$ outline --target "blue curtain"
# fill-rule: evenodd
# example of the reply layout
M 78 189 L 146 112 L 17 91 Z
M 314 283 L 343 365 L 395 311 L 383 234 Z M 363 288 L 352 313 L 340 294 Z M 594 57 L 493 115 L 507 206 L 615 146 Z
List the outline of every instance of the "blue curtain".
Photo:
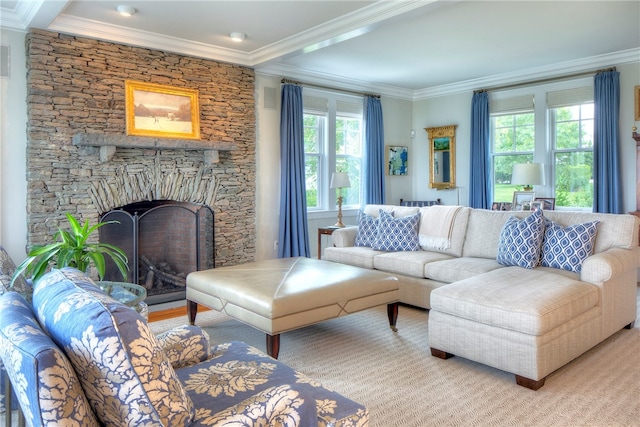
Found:
M 619 72 L 615 71 L 598 72 L 594 79 L 594 142 L 593 165 L 594 187 L 594 212 L 609 213 L 623 213 L 618 129 L 619 117 L 620 90 L 619 85 Z
M 281 95 L 280 152 L 281 171 L 279 240 L 278 258 L 295 257 L 299 256 L 310 257 L 307 216 L 306 203 L 305 168 L 305 161 L 303 127 L 303 110 L 302 87 L 294 84 L 283 84 Z
M 473 208 L 489 209 L 492 203 L 492 190 L 490 170 L 491 169 L 490 154 L 490 126 L 489 99 L 487 91 L 475 92 L 472 99 L 471 114 L 471 123 L 470 154 L 471 163 L 470 167 L 469 206 Z
M 385 204 L 385 176 L 384 143 L 384 131 L 382 109 L 379 97 L 373 96 L 365 96 L 364 102 L 365 132 L 364 167 L 363 171 L 364 183 L 364 204 Z

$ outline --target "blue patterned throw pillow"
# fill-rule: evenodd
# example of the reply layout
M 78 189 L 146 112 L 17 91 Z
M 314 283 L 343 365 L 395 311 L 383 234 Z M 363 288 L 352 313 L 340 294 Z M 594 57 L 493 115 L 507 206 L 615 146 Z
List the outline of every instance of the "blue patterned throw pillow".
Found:
M 379 220 L 372 216 L 368 215 L 361 211 L 360 211 L 359 215 L 358 228 L 355 241 L 355 246 L 367 247 L 372 247 L 377 237 Z
M 532 269 L 539 265 L 542 242 L 544 235 L 544 218 L 541 210 L 536 210 L 534 213 L 521 220 L 512 216 L 508 218 L 501 231 L 497 257 L 497 262 L 502 265 L 511 266 L 519 266 L 525 268 Z
M 599 221 L 596 221 L 564 227 L 546 218 L 545 232 L 542 249 L 541 265 L 580 273 L 583 261 L 592 254 L 598 227 Z
M 388 212 L 380 210 L 379 224 L 377 236 L 372 246 L 373 250 L 392 251 L 415 251 L 420 250 L 418 234 L 418 229 L 420 218 L 420 213 L 399 218 L 395 218 Z

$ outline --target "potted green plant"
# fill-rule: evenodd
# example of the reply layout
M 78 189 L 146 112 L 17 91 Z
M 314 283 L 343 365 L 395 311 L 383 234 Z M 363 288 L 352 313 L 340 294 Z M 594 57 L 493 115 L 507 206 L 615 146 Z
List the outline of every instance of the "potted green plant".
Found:
M 54 235 L 55 242 L 42 246 L 37 246 L 32 249 L 25 260 L 16 268 L 12 280 L 11 285 L 20 274 L 24 273 L 32 279 L 34 283 L 52 267 L 60 268 L 67 267 L 73 267 L 86 273 L 91 265 L 95 265 L 100 281 L 105 275 L 105 255 L 110 256 L 125 280 L 127 276 L 128 266 L 128 260 L 124 251 L 113 245 L 105 243 L 88 243 L 89 238 L 98 228 L 111 223 L 117 223 L 117 221 L 100 222 L 90 227 L 88 219 L 83 225 L 68 212 L 66 216 L 70 227 L 70 231 L 59 229 Z

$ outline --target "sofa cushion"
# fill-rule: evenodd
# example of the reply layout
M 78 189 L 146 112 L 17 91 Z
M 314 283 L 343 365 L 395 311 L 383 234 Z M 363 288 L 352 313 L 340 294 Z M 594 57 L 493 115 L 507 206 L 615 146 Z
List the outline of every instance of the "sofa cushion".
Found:
M 368 215 L 375 217 L 379 217 L 381 210 L 391 214 L 394 218 L 401 218 L 407 216 L 413 215 L 419 212 L 420 208 L 418 207 L 405 207 L 393 205 L 368 204 L 364 207 L 363 212 Z
M 630 249 L 635 249 L 638 245 L 638 226 L 640 221 L 637 216 L 626 214 L 610 214 L 586 212 L 558 211 L 545 211 L 544 216 L 558 224 L 565 227 L 570 225 L 590 222 L 596 220 L 600 221 L 598 228 L 598 234 L 595 242 L 594 253 L 599 253 L 615 247 Z
M 500 268 L 505 268 L 494 259 L 463 257 L 437 261 L 428 263 L 424 265 L 424 277 L 434 280 L 446 283 L 450 283 L 494 270 Z
M 396 274 L 400 274 L 420 278 L 424 278 L 424 271 L 425 265 L 435 261 L 453 259 L 450 255 L 435 252 L 421 251 L 408 251 L 406 252 L 391 252 L 379 254 L 374 257 L 374 268 L 378 270 Z
M 145 320 L 135 311 L 109 297 L 85 275 L 77 270 L 66 268 L 48 273 L 35 284 L 33 301 L 39 321 L 66 354 L 78 374 L 85 393 L 95 413 L 105 426 L 139 425 L 188 426 L 195 415 L 192 402 Z
M 28 425 L 35 426 L 51 425 L 52 420 L 56 420 L 57 425 L 82 426 L 99 426 L 82 389 L 75 371 L 62 351 L 40 327 L 30 306 L 17 292 L 8 292 L 0 298 L 0 357 L 4 363 Z
M 211 346 L 209 337 L 207 333 L 199 327 L 194 325 L 183 325 L 164 332 L 156 336 L 161 347 L 174 369 L 193 365 L 209 359 L 211 355 Z
M 581 271 L 583 261 L 593 253 L 593 248 L 596 237 L 599 221 L 593 221 L 581 224 L 575 224 L 570 226 L 564 227 L 548 219 L 545 219 L 545 230 L 540 264 L 543 266 L 557 268 L 570 271 L 579 272 Z
M 540 260 L 541 247 L 544 234 L 544 221 L 542 210 L 537 210 L 527 217 L 521 220 L 515 217 L 510 217 L 505 223 L 501 232 L 497 258 L 498 263 L 508 266 L 519 266 L 525 268 L 531 269 L 537 266 Z
M 380 213 L 377 236 L 371 249 L 385 251 L 415 251 L 420 250 L 418 235 L 418 228 L 421 214 L 417 213 L 409 216 L 399 218 L 395 218 L 388 212 L 381 210 Z
M 378 231 L 379 219 L 375 217 L 368 215 L 361 211 L 360 210 L 358 221 L 358 228 L 354 245 L 357 246 L 368 247 L 372 247 L 377 237 Z
M 200 364 L 176 370 L 192 399 L 200 417 L 192 426 L 233 425 L 275 425 L 327 426 L 368 426 L 368 412 L 365 407 L 323 387 L 320 383 L 267 356 L 260 351 L 241 342 L 232 342 L 219 345 L 212 349 L 212 358 Z M 289 407 L 289 414 L 300 418 L 300 423 L 269 423 L 264 421 L 273 411 L 272 401 L 278 402 L 277 395 L 285 400 Z M 225 424 L 220 419 L 233 407 L 238 407 L 238 414 L 247 415 L 243 423 Z M 257 402 L 246 407 L 237 404 L 242 401 L 251 402 L 255 395 L 262 396 Z M 278 388 L 278 393 L 273 393 L 273 387 L 288 384 L 287 388 Z M 256 409 L 246 413 L 247 407 Z
M 518 211 L 492 211 L 480 209 L 470 209 L 462 253 L 463 257 L 488 258 L 496 259 L 502 229 L 505 223 L 510 216 L 514 216 L 520 218 L 524 218 L 530 212 Z
M 431 294 L 431 309 L 477 322 L 523 333 L 539 336 L 590 310 L 597 308 L 599 297 L 598 287 L 548 270 L 538 269 L 525 269 L 518 267 L 505 267 L 446 285 L 433 290 Z
M 352 247 L 328 247 L 324 249 L 323 258 L 328 261 L 336 262 L 353 266 L 370 269 L 374 268 L 374 257 L 385 252 L 380 251 L 376 251 L 368 247 Z

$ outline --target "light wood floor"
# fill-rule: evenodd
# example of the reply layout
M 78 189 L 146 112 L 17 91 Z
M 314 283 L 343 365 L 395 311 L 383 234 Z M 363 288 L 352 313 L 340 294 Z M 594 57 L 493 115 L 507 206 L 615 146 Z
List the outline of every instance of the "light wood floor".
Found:
M 148 322 L 159 321 L 181 316 L 187 316 L 187 311 L 186 306 L 182 306 L 180 307 L 172 308 L 158 311 L 150 312 L 148 318 Z M 200 305 L 198 307 L 198 312 L 210 310 L 210 308 Z

